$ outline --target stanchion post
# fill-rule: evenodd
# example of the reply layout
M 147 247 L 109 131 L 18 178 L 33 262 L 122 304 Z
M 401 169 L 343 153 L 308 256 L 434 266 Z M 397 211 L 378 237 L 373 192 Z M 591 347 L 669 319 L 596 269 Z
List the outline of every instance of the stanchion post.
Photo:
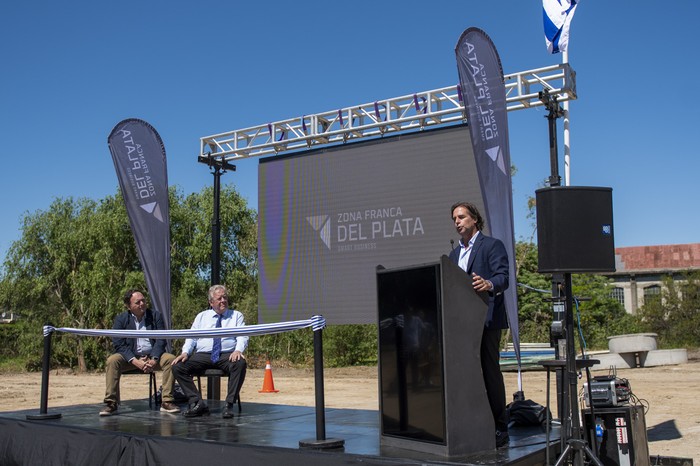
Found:
M 323 330 L 313 331 L 314 335 L 314 366 L 315 388 L 316 423 L 316 439 L 322 441 L 326 441 L 325 420 L 325 401 L 324 382 L 323 359 L 323 353 L 322 334 Z
M 325 400 L 324 389 L 322 329 L 314 330 L 314 366 L 315 388 L 316 431 L 316 439 L 299 440 L 299 446 L 303 448 L 324 449 L 339 449 L 344 447 L 344 440 L 335 438 L 330 439 L 326 439 L 325 418 Z
M 48 414 L 48 392 L 51 352 L 51 340 L 53 331 L 49 331 L 44 336 L 44 342 L 42 368 L 42 380 L 40 404 L 40 411 L 38 415 L 28 415 L 25 417 L 29 420 L 36 420 L 57 419 L 62 417 L 61 413 Z

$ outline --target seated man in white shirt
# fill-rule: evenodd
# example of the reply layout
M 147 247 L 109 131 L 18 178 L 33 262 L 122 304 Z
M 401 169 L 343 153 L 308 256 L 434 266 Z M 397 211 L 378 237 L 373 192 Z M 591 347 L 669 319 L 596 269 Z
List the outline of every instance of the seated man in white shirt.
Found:
M 237 337 L 211 338 L 198 338 L 186 339 L 181 354 L 175 358 L 172 364 L 173 373 L 188 398 L 189 408 L 182 413 L 186 417 L 198 417 L 209 413 L 209 408 L 204 402 L 193 380 L 194 375 L 203 373 L 207 369 L 219 369 L 229 374 L 228 388 L 226 398 L 226 405 L 221 416 L 226 419 L 233 417 L 233 405 L 238 396 L 245 377 L 247 365 L 243 355 L 249 341 L 247 335 Z M 222 285 L 214 285 L 209 289 L 208 297 L 211 308 L 198 313 L 190 329 L 206 329 L 238 327 L 246 325 L 242 313 L 228 308 L 228 296 L 226 288 Z

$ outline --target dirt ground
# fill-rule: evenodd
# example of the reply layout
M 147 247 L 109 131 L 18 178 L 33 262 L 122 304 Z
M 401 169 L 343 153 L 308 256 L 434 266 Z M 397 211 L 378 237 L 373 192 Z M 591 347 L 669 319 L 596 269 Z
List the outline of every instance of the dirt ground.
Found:
M 700 463 L 700 404 L 697 399 L 700 392 L 700 360 L 693 354 L 688 364 L 619 370 L 617 376 L 628 379 L 634 395 L 649 405 L 645 416 L 649 438 L 649 455 L 691 458 Z M 378 410 L 378 384 L 376 367 L 325 368 L 324 381 L 326 407 Z M 263 385 L 265 369 L 249 369 L 242 393 L 243 401 L 306 406 L 314 406 L 314 379 L 312 370 L 275 368 L 273 361 L 272 374 L 274 387 L 279 393 L 259 393 Z M 76 374 L 65 371 L 51 371 L 49 383 L 49 409 L 66 405 L 94 403 L 96 416 L 104 396 L 104 375 L 100 373 Z M 0 374 L 0 411 L 39 408 L 41 383 L 41 374 L 37 373 Z M 523 371 L 522 386 L 526 397 L 544 405 L 546 400 L 546 373 L 542 371 Z M 142 378 L 124 377 L 121 384 L 122 399 L 147 398 L 147 385 Z M 507 393 L 511 394 L 518 390 L 517 373 L 504 373 Z M 605 375 L 607 371 L 596 371 L 592 375 Z

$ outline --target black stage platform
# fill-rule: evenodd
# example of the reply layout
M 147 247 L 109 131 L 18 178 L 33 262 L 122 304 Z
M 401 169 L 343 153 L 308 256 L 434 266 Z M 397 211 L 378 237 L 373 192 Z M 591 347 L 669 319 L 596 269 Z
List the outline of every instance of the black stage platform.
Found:
M 211 416 L 190 419 L 149 409 L 147 400 L 133 400 L 122 403 L 120 414 L 108 417 L 97 416 L 102 405 L 79 405 L 48 409 L 48 414 L 61 413 L 62 418 L 51 420 L 27 420 L 27 415 L 37 415 L 39 410 L 0 412 L 0 464 L 4 466 L 17 465 L 215 465 L 219 464 L 304 466 L 325 465 L 524 465 L 543 464 L 545 457 L 545 428 L 515 428 L 510 431 L 510 447 L 459 458 L 438 457 L 414 451 L 380 446 L 379 411 L 347 409 L 325 409 L 326 437 L 344 439 L 344 448 L 339 450 L 317 450 L 299 447 L 299 440 L 316 439 L 316 417 L 315 408 L 255 403 L 243 403 L 243 412 L 228 420 L 221 418 L 222 401 L 210 401 Z M 555 430 L 552 436 L 558 450 L 559 431 Z M 5 406 L 11 406 L 11 400 L 5 400 Z

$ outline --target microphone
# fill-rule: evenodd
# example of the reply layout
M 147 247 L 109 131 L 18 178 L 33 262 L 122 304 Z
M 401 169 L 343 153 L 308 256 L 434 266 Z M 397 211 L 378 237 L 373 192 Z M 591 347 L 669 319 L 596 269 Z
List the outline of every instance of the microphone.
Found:
M 451 250 L 454 250 L 454 241 L 455 240 L 451 239 L 450 238 Z

